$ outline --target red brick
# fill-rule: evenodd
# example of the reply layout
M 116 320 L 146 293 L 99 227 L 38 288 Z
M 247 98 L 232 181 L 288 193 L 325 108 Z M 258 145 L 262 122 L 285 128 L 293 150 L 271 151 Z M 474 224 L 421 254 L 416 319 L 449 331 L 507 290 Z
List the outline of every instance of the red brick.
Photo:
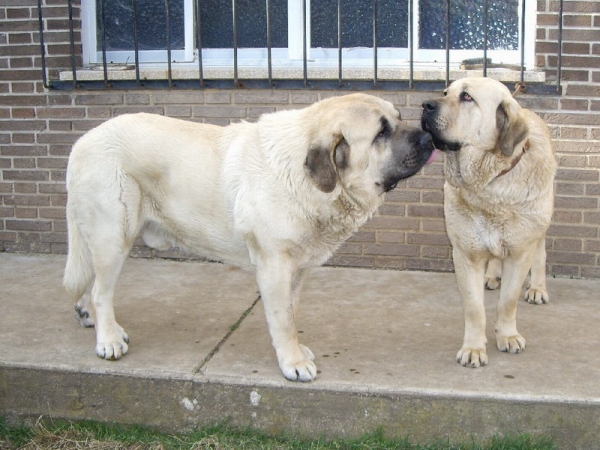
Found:
M 582 251 L 583 245 L 583 241 L 580 239 L 554 239 L 554 250 L 565 251 L 573 251 L 578 252 Z
M 52 221 L 32 220 L 12 220 L 6 219 L 6 229 L 14 231 L 52 231 Z
M 450 244 L 449 238 L 444 234 L 413 233 L 407 233 L 407 244 L 430 245 L 434 245 L 449 246 Z
M 571 237 L 594 238 L 598 237 L 598 227 L 585 226 L 563 225 L 551 224 L 546 235 L 554 237 Z
M 448 272 L 453 271 L 453 264 L 451 260 L 420 259 L 408 258 L 406 261 L 406 269 L 411 270 L 435 271 Z M 458 293 L 456 293 L 457 297 L 458 299 Z
M 580 28 L 581 27 L 590 27 L 592 24 L 592 16 L 587 14 L 583 15 L 581 14 L 575 15 L 563 14 L 563 26 L 566 27 Z
M 443 206 L 416 205 L 408 205 L 408 217 L 431 217 L 436 218 L 443 217 Z
M 387 243 L 385 244 L 365 244 L 364 249 L 364 255 L 384 255 L 395 256 L 399 255 L 408 256 L 419 256 L 420 252 L 418 246 Z
M 364 268 L 368 268 L 373 267 L 373 258 L 368 257 L 356 256 L 352 256 L 340 254 L 336 254 L 330 259 L 326 265 L 330 266 L 351 267 Z
M 35 208 L 16 208 L 15 211 L 15 217 L 18 219 L 34 219 L 38 217 L 38 210 Z
M 556 194 L 563 196 L 583 196 L 585 189 L 585 185 L 581 183 L 556 183 Z
M 49 174 L 47 171 L 27 170 L 3 170 L 3 180 L 24 181 L 47 181 L 49 178 Z
M 12 45 L 25 44 L 30 44 L 32 41 L 32 34 L 30 33 L 12 33 L 8 35 L 8 43 Z
M 579 278 L 581 275 L 581 271 L 579 267 L 570 265 L 551 264 L 551 273 L 557 276 L 564 277 L 570 277 Z M 548 263 L 552 263 L 550 257 Z
M 377 243 L 381 244 L 386 243 L 405 243 L 405 233 L 401 232 L 393 231 L 385 231 L 379 230 L 375 233 L 377 237 Z
M 15 212 L 15 208 L 8 207 L 4 207 L 0 206 L 0 218 L 14 217 Z
M 563 44 L 563 54 L 576 54 L 585 55 L 590 54 L 591 50 L 591 43 L 573 43 L 567 42 Z
M 5 156 L 42 156 L 47 154 L 47 149 L 45 146 L 27 145 L 20 145 L 18 146 L 12 145 L 10 146 L 0 146 L 0 155 Z
M 588 265 L 593 265 L 595 262 L 595 256 L 590 254 L 586 254 L 578 252 L 568 252 L 548 251 L 548 260 L 553 263 L 572 264 L 579 265 L 583 264 Z
M 75 105 L 117 105 L 123 103 L 123 95 L 114 93 L 104 93 L 100 94 L 91 94 L 79 95 L 75 97 Z
M 584 244 L 584 251 L 589 252 L 595 252 L 600 253 L 600 240 L 585 239 Z
M 2 195 L 4 205 L 9 206 L 50 206 L 50 197 L 45 195 Z
M 379 209 L 379 214 L 383 215 L 394 216 L 403 216 L 405 212 L 405 207 L 402 205 L 383 204 Z
M 555 196 L 555 207 L 558 208 L 585 209 L 598 209 L 598 199 L 591 197 L 569 197 Z
M 36 163 L 34 158 L 13 158 L 13 162 L 12 167 L 15 169 L 33 169 L 36 167 Z
M 35 143 L 35 135 L 33 134 L 27 134 L 13 133 L 12 138 L 13 145 L 14 144 L 31 144 Z
M 600 13 L 600 4 L 596 0 L 584 1 L 578 0 L 580 1 L 565 1 L 563 5 L 563 11 L 566 13 L 570 12 L 581 13 Z
M 24 119 L 35 118 L 35 109 L 33 108 L 12 108 L 12 117 L 15 119 Z
M 584 213 L 584 223 L 589 224 L 595 224 L 600 225 L 600 211 L 587 211 L 585 212 Z
M 598 181 L 600 178 L 600 174 L 597 170 L 589 169 L 558 169 L 556 176 L 556 180 L 579 181 Z
M 422 247 L 421 256 L 425 258 L 443 259 L 447 259 L 451 257 L 451 252 L 450 248 L 437 246 L 433 247 L 424 246 Z
M 18 183 L 14 183 L 14 192 L 18 194 L 36 194 L 37 192 L 37 186 L 34 182 L 28 183 L 20 182 Z

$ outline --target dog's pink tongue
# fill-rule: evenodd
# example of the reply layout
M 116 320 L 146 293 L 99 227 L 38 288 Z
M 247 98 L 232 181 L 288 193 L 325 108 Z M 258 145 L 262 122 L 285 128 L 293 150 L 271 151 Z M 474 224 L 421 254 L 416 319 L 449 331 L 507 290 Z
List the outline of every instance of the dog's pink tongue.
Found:
M 438 154 L 439 154 L 439 150 L 438 149 L 434 149 L 426 163 L 427 164 L 429 164 L 435 161 Z

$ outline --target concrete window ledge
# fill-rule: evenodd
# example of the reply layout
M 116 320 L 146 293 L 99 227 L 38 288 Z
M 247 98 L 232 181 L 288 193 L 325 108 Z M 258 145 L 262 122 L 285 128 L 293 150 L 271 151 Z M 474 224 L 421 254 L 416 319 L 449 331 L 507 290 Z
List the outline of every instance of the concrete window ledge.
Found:
M 426 67 L 422 64 L 414 66 L 413 75 L 413 81 L 438 81 L 446 79 L 446 72 L 444 67 Z M 380 65 L 377 71 L 378 80 L 407 80 L 411 77 L 409 67 L 403 67 Z M 115 81 L 128 81 L 136 79 L 135 65 L 120 65 L 108 64 L 108 80 Z M 203 79 L 225 80 L 234 78 L 234 70 L 232 66 L 214 65 L 204 65 L 203 70 Z M 309 79 L 337 80 L 339 76 L 338 66 L 314 66 L 309 64 L 307 71 Z M 342 76 L 344 81 L 357 80 L 372 80 L 374 76 L 373 66 L 369 67 L 343 67 Z M 148 66 L 140 66 L 140 80 L 168 80 L 168 70 L 164 65 Z M 521 71 L 504 68 L 488 68 L 487 75 L 502 82 L 518 82 L 521 78 Z M 303 67 L 277 67 L 273 66 L 272 73 L 273 79 L 287 80 L 303 79 Z M 268 79 L 268 68 L 259 66 L 238 66 L 238 79 Z M 199 70 L 197 66 L 176 64 L 172 68 L 172 79 L 191 80 L 199 78 Z M 78 81 L 101 81 L 105 78 L 102 65 L 77 70 L 76 75 Z M 470 76 L 483 76 L 483 70 L 463 70 L 456 66 L 450 68 L 449 79 L 453 80 Z M 524 74 L 524 81 L 530 83 L 544 83 L 546 79 L 545 72 L 528 70 Z M 60 81 L 73 81 L 73 75 L 71 71 L 62 71 L 60 75 Z

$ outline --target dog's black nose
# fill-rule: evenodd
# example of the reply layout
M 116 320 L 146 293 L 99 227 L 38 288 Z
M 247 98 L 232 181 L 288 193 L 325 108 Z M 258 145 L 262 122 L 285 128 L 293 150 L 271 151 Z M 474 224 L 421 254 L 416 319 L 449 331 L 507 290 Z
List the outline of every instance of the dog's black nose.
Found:
M 418 145 L 423 149 L 433 149 L 434 147 L 432 139 L 432 136 L 428 133 L 422 132 L 424 133 L 420 133 L 418 140 Z
M 434 100 L 429 100 L 422 103 L 422 106 L 425 111 L 434 111 L 437 109 L 438 105 L 438 103 Z

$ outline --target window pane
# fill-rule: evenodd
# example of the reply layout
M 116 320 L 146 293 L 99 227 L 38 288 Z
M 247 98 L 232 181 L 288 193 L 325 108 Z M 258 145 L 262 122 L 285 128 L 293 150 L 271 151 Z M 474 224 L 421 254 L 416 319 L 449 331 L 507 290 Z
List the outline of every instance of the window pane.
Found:
M 202 48 L 233 48 L 233 25 L 232 2 L 221 0 L 201 0 L 201 24 Z M 237 10 L 237 18 L 238 48 L 262 48 L 267 47 L 266 1 L 257 2 L 256 0 L 238 0 L 236 4 Z M 271 37 L 272 46 L 279 48 L 288 48 L 288 25 L 287 0 L 270 0 L 270 7 Z
M 475 1 L 471 0 L 450 0 L 450 49 L 456 49 L 479 50 L 483 49 L 484 37 L 484 0 Z M 488 0 L 488 50 L 518 50 L 518 0 Z M 420 0 L 419 5 L 419 27 L 420 49 L 446 49 L 446 2 L 437 0 Z
M 105 21 L 106 51 L 132 51 L 134 47 L 134 18 L 132 0 L 97 0 L 96 5 L 97 33 L 97 47 L 100 51 L 102 45 L 101 2 L 103 2 Z M 167 49 L 166 24 L 166 11 L 165 0 L 136 0 L 136 7 L 139 50 L 163 50 Z M 184 13 L 183 0 L 169 0 L 171 49 L 176 50 L 184 48 Z
M 343 48 L 356 47 L 373 47 L 373 1 L 357 0 L 342 0 L 342 44 Z M 377 5 L 377 23 L 378 27 L 377 46 L 382 47 L 408 47 L 408 0 L 378 0 Z M 311 5 L 311 47 L 338 48 L 337 11 L 337 0 L 312 0 Z

